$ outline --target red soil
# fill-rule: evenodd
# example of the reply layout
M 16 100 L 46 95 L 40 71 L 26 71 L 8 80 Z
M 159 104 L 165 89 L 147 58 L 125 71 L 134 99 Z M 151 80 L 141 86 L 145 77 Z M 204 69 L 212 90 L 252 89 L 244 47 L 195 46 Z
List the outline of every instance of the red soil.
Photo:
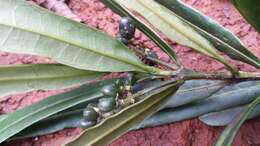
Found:
M 221 127 L 210 127 L 204 124 L 197 119 L 193 119 L 154 128 L 147 128 L 142 130 L 134 131 L 128 133 L 113 142 L 110 146 L 187 146 L 191 145 L 198 146 L 211 146 L 223 128 Z M 250 48 L 257 56 L 260 56 L 260 49 L 257 48 L 260 46 L 260 36 L 240 15 L 230 3 L 226 0 L 182 0 L 191 5 L 212 18 L 219 22 L 238 36 L 246 46 Z M 87 25 L 95 27 L 113 36 L 117 35 L 118 29 L 118 20 L 121 18 L 107 8 L 97 0 L 70 0 L 69 6 L 72 8 L 73 12 L 79 16 Z M 173 42 L 171 43 L 183 63 L 185 67 L 197 70 L 208 71 L 223 70 L 224 66 L 211 59 Z M 27 105 L 34 103 L 45 98 L 50 95 L 58 93 L 62 91 L 35 91 L 29 93 L 10 96 L 5 100 L 0 103 L 0 113 L 3 114 L 12 112 Z M 74 136 L 80 132 L 80 129 L 67 129 L 53 134 L 25 140 L 12 142 L 4 145 L 13 146 L 59 146 L 66 140 Z M 260 118 L 252 120 L 243 125 L 235 140 L 234 146 L 260 146 Z M 47 63 L 52 62 L 51 60 L 46 58 L 27 55 L 22 55 L 0 52 L 0 64 L 18 64 L 41 63 Z M 169 57 L 160 51 L 158 47 L 145 36 L 141 33 L 137 32 L 132 43 L 134 45 L 139 45 L 147 47 L 156 52 L 160 58 L 169 61 Z M 235 61 L 231 61 L 237 64 L 240 69 L 250 71 L 255 71 L 256 69 L 245 64 Z

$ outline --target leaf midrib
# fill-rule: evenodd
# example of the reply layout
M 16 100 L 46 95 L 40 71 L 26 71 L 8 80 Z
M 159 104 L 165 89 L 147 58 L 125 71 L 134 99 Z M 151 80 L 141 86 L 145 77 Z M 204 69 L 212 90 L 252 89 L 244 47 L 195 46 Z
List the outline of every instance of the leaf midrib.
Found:
M 178 90 L 177 94 L 178 93 L 182 94 L 181 93 L 189 92 L 193 90 L 199 90 L 213 87 L 223 85 L 223 86 L 229 82 L 221 82 L 219 83 L 214 83 L 209 85 L 205 85 L 197 87 L 194 87 L 186 89 L 182 89 Z
M 202 44 L 196 41 L 191 37 L 187 36 L 184 32 L 183 34 L 182 31 L 180 31 L 178 27 L 174 27 L 174 29 L 178 31 L 178 33 L 182 34 L 183 36 L 187 38 L 191 41 L 198 45 L 199 47 L 204 48 L 206 49 L 208 53 L 210 53 L 209 55 L 215 58 L 216 58 L 220 57 L 216 55 L 216 52 L 214 52 L 210 49 L 207 48 L 209 47 L 206 47 Z M 170 26 L 172 26 L 171 23 L 172 22 L 170 22 L 164 18 L 159 14 L 154 11 L 154 10 L 149 7 L 146 6 L 142 1 L 138 0 L 137 0 L 142 6 L 150 10 L 154 14 L 163 20 Z M 179 18 L 177 19 L 181 19 L 176 15 L 175 16 Z
M 77 74 L 67 75 L 61 76 L 63 75 L 51 76 L 43 76 L 39 77 L 39 76 L 34 77 L 30 76 L 28 77 L 12 78 L 9 77 L 5 78 L 1 78 L 0 76 L 0 82 L 7 81 L 13 81 L 28 80 L 36 80 L 51 79 L 58 79 L 65 78 L 76 77 L 89 76 L 87 75 L 92 76 L 96 74 L 94 73 L 89 74 L 87 73 L 81 73 Z
M 0 22 L 0 25 L 7 27 L 10 27 L 27 32 L 31 32 L 30 33 L 43 36 L 45 38 L 51 38 L 58 41 L 63 42 L 68 44 L 73 45 L 80 48 L 85 49 L 89 51 L 96 53 L 94 54 L 99 54 L 106 57 L 110 58 L 114 60 L 128 64 L 129 64 L 138 68 L 142 70 L 144 70 L 148 72 L 150 71 L 149 68 L 144 65 L 140 65 L 134 62 L 133 62 L 126 60 L 119 56 L 114 57 L 113 55 L 106 54 L 101 51 L 97 51 L 97 48 L 96 50 L 92 48 L 86 47 L 82 45 L 77 43 L 70 40 L 70 41 L 66 39 L 60 37 L 54 36 L 56 35 L 51 36 L 50 34 L 39 32 L 37 32 L 33 30 L 26 28 L 25 28 L 21 26 L 16 26 L 9 24 L 7 24 Z M 97 30 L 93 30 L 96 32 L 97 32 Z M 91 29 L 90 27 L 89 29 Z M 101 31 L 100 33 L 102 33 Z M 7 37 L 9 37 L 8 35 Z

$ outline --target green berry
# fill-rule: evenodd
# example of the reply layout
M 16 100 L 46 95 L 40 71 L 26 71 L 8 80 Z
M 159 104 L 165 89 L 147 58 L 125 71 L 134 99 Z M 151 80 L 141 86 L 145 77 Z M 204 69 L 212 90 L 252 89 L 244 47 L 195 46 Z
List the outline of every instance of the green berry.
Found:
M 111 97 L 105 97 L 107 98 L 103 98 L 99 99 L 98 106 L 99 110 L 103 112 L 109 112 L 113 110 L 115 108 L 116 104 L 115 98 Z
M 95 111 L 96 110 L 92 108 L 94 107 L 86 107 L 88 108 L 84 109 L 83 114 L 84 119 L 87 121 L 96 121 L 98 117 L 98 113 Z
M 102 92 L 105 96 L 116 97 L 118 93 L 118 90 L 115 84 L 111 84 L 113 85 L 108 85 L 104 86 L 101 90 Z

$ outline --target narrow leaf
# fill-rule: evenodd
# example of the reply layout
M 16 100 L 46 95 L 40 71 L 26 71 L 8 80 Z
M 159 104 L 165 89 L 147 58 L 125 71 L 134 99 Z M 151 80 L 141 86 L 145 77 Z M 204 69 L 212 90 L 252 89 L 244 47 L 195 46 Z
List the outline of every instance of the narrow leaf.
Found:
M 255 97 L 257 98 L 251 103 L 243 109 L 243 110 L 234 121 L 227 126 L 218 139 L 215 145 L 216 146 L 231 146 L 234 139 L 238 131 L 247 118 L 248 118 L 255 108 L 260 102 L 260 95 L 259 97 Z
M 255 99 L 255 97 L 260 95 L 260 89 L 259 91 L 260 86 L 259 82 L 253 82 L 249 83 L 245 82 L 247 83 L 242 83 L 235 86 L 231 86 L 227 88 L 224 88 L 216 94 L 206 99 L 182 106 L 175 108 L 170 108 L 162 110 L 161 110 L 157 113 L 144 121 L 139 125 L 134 128 L 135 129 L 139 129 L 145 127 L 152 127 L 160 125 L 167 124 L 179 121 L 197 117 L 211 112 L 215 112 L 243 105 L 249 103 Z
M 121 5 L 129 9 L 129 10 L 139 14 L 143 17 L 156 28 L 166 35 L 166 36 L 180 44 L 183 45 L 190 47 L 215 59 L 226 65 L 233 73 L 237 73 L 237 68 L 233 65 L 229 63 L 217 52 L 212 44 L 200 34 L 181 18 L 166 8 L 157 3 L 153 0 L 113 0 L 115 1 Z
M 252 65 L 256 67 L 256 68 L 260 68 L 260 59 L 256 56 L 242 44 L 242 42 L 232 33 L 219 24 L 219 23 L 212 19 L 204 15 L 198 11 L 186 5 L 182 2 L 179 0 L 156 0 L 156 1 L 172 11 L 175 15 L 181 18 L 194 29 L 197 31 L 212 43 L 216 49 L 225 53 L 230 57 L 233 59 L 239 60 Z M 254 6 L 258 6 L 255 2 L 250 2 L 248 3 L 253 3 Z M 248 11 L 252 9 L 252 7 L 248 7 Z M 258 17 L 257 13 L 255 13 L 255 15 L 253 15 Z M 247 3 L 247 1 L 244 2 Z
M 162 111 L 166 108 L 171 109 L 178 108 L 178 106 L 199 100 L 205 99 L 213 94 L 218 94 L 242 88 L 256 86 L 255 82 L 245 82 L 234 85 L 229 86 L 222 89 L 220 93 L 214 93 L 221 89 L 225 82 L 219 81 L 195 80 L 192 81 L 186 81 L 179 89 L 174 96 L 169 99 L 165 105 L 167 105 L 160 108 Z M 80 121 L 83 120 L 82 113 L 87 104 L 95 100 L 88 100 L 84 102 L 73 107 L 53 115 L 36 123 L 29 127 L 25 129 L 11 138 L 11 140 L 37 136 L 43 135 L 51 133 L 67 128 L 76 127 L 80 127 Z M 148 81 L 142 82 L 137 84 L 133 87 L 136 92 L 146 89 L 150 88 L 159 84 L 161 84 L 161 81 Z M 149 127 L 149 125 L 154 119 L 153 115 L 150 119 L 148 116 L 147 120 L 143 121 L 143 127 Z M 163 124 L 168 124 L 174 122 L 174 118 L 167 121 Z M 170 112 L 169 115 L 163 114 L 162 118 L 171 116 Z M 157 126 L 163 123 L 157 122 L 152 126 Z M 182 118 L 187 119 L 184 115 Z M 194 91 L 194 95 L 189 93 L 193 93 Z M 161 121 L 163 120 L 158 120 Z
M 52 96 L 35 104 L 26 107 L 8 115 L 6 118 L 1 121 L 0 122 L 0 143 L 4 141 L 29 126 L 39 121 L 48 117 L 49 116 L 69 108 L 84 102 L 88 100 L 88 101 L 93 100 L 97 98 L 99 98 L 104 95 L 100 92 L 100 90 L 103 86 L 107 84 L 112 84 L 110 83 L 115 81 L 114 80 L 110 80 L 106 81 L 103 81 L 86 85 L 80 87 L 69 92 Z
M 90 101 L 85 102 L 77 105 L 71 108 L 58 113 L 38 122 L 31 126 L 25 129 L 10 139 L 18 139 L 28 137 L 32 137 L 51 133 L 67 128 L 76 127 L 80 127 L 80 121 L 83 120 L 82 113 L 86 106 Z M 219 81 L 196 80 L 192 81 L 186 81 L 179 89 L 174 96 L 171 97 L 164 106 L 163 105 L 160 109 L 168 108 L 172 108 L 195 101 L 200 99 L 204 99 L 215 93 L 221 89 L 227 82 Z M 162 81 L 149 81 L 141 82 L 137 84 L 133 87 L 134 91 L 136 92 L 153 87 L 159 84 L 162 84 Z M 190 94 L 194 92 L 196 94 Z
M 141 19 L 134 15 L 134 13 L 130 11 L 126 8 L 120 5 L 112 0 L 101 0 L 102 4 L 103 3 L 114 11 L 121 16 L 127 16 L 132 18 L 135 22 L 137 27 L 144 33 L 152 40 L 165 52 L 175 61 L 177 65 L 179 65 L 181 64 L 178 58 L 176 53 L 173 50 L 169 44 L 161 38 L 159 34 L 151 27 L 141 20 Z
M 25 1 L 19 0 L 8 0 L 4 1 L 0 1 L 1 8 L 0 11 L 0 50 L 4 51 L 37 55 L 44 56 L 52 58 L 58 62 L 64 64 L 80 69 L 107 72 L 137 71 L 144 72 L 155 72 L 159 70 L 145 65 L 144 65 L 133 52 L 120 42 L 112 38 L 106 34 L 77 22 L 68 19 L 64 17 L 58 16 L 51 12 L 37 6 L 33 6 Z
M 192 102 L 197 101 L 210 97 L 230 83 L 223 81 L 216 81 L 198 80 L 192 80 L 190 81 L 186 81 L 179 89 L 176 94 L 175 94 L 168 100 L 166 104 L 161 107 L 161 109 L 172 108 L 187 104 Z
M 157 111 L 158 109 L 162 103 L 163 103 L 168 100 L 169 95 L 173 94 L 178 88 L 178 83 L 174 83 L 176 84 L 166 86 L 152 91 L 145 94 L 142 98 L 145 98 L 135 104 L 134 104 L 127 107 L 121 111 L 110 117 L 105 120 L 96 126 L 92 128 L 87 129 L 77 140 L 72 142 L 66 145 L 70 146 L 100 146 L 108 144 L 113 140 L 121 135 L 125 133 L 134 125 L 140 122 L 146 117 Z
M 227 125 L 233 121 L 237 115 L 241 113 L 245 106 L 239 106 L 241 107 L 237 107 L 233 108 L 218 112 L 215 112 L 203 115 L 199 117 L 200 120 L 206 124 L 212 126 L 223 126 Z M 251 115 L 246 120 L 255 118 L 259 116 L 260 116 L 260 105 L 258 105 L 253 111 Z
M 0 66 L 0 97 L 12 94 L 31 91 L 34 90 L 53 90 L 66 88 L 74 85 L 78 85 L 92 81 L 98 77 L 102 76 L 104 74 L 98 72 L 88 71 L 76 69 L 66 66 L 57 64 L 37 64 L 33 65 L 4 65 Z M 0 100 L 1 102 L 1 97 Z
M 80 110 L 76 110 L 68 112 L 64 112 L 57 114 L 54 115 L 38 122 L 23 130 L 14 136 L 9 139 L 8 140 L 8 141 L 13 140 L 28 138 L 33 137 L 40 136 L 56 132 L 62 130 L 66 128 L 71 128 L 80 127 L 81 125 L 81 121 L 84 120 L 82 114 L 84 109 L 83 108 Z

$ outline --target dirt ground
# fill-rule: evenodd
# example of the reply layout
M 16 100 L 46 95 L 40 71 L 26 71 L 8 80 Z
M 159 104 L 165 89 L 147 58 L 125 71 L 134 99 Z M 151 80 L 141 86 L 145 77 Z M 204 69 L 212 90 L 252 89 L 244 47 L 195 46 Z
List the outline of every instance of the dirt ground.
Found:
M 113 142 L 110 146 L 211 146 L 219 134 L 223 129 L 223 127 L 210 127 L 195 119 L 193 119 L 154 128 L 148 128 L 136 131 L 133 131 L 126 134 Z M 186 3 L 196 8 L 200 11 L 219 22 L 238 36 L 246 46 L 250 48 L 257 56 L 260 56 L 260 35 L 251 27 L 246 22 L 235 9 L 227 0 L 182 0 Z M 72 10 L 76 14 L 88 25 L 99 29 L 106 32 L 112 36 L 116 36 L 118 29 L 118 20 L 121 18 L 107 8 L 97 0 L 70 0 L 69 5 Z M 211 59 L 182 46 L 178 45 L 173 42 L 169 42 L 177 53 L 185 67 L 196 70 L 205 71 L 214 71 L 223 70 L 224 66 Z M 43 99 L 51 95 L 56 94 L 63 91 L 34 91 L 29 93 L 9 96 L 4 101 L 0 102 L 0 114 L 9 113 Z M 80 129 L 76 128 L 77 129 L 67 129 L 54 134 L 18 141 L 2 144 L 0 145 L 13 146 L 60 146 L 66 140 L 80 133 Z M 246 122 L 241 129 L 235 140 L 234 146 L 260 146 L 260 118 Z M 13 54 L 4 52 L 0 52 L 0 64 L 19 64 L 42 63 L 53 62 L 47 58 L 28 55 Z M 169 57 L 160 51 L 158 47 L 145 36 L 141 33 L 137 31 L 135 38 L 132 42 L 132 45 L 139 45 L 147 47 L 156 52 L 159 58 L 169 61 Z M 252 71 L 256 71 L 256 69 L 245 64 L 235 61 L 230 61 L 235 63 L 241 70 Z

